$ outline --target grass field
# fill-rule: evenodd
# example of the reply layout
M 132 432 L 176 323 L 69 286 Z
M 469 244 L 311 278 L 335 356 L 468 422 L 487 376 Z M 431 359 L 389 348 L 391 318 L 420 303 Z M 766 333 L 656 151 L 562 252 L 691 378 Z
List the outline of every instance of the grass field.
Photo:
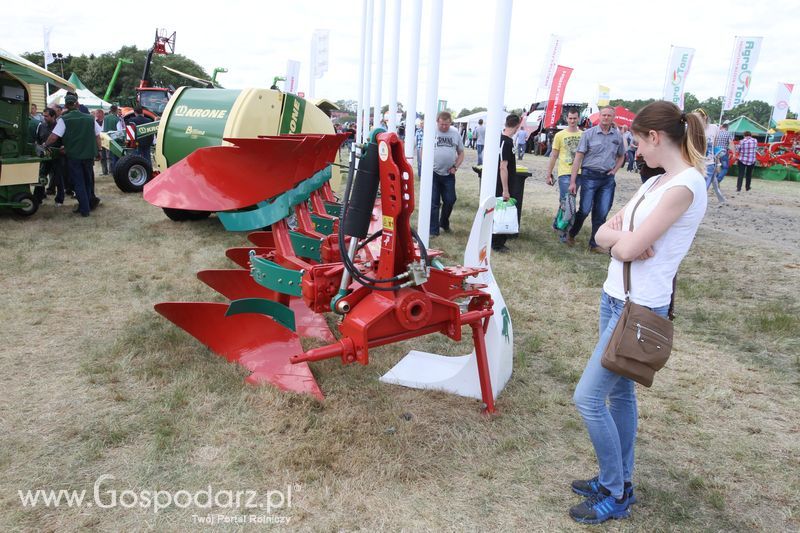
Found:
M 194 276 L 200 269 L 230 267 L 223 250 L 245 244 L 245 235 L 226 233 L 215 218 L 198 223 L 173 223 L 137 195 L 120 193 L 107 176 L 97 180 L 103 205 L 87 220 L 47 203 L 31 220 L 0 214 L 0 283 L 5 301 L 0 308 L 1 381 L 0 422 L 0 502 L 3 530 L 250 530 L 263 524 L 200 524 L 207 514 L 277 516 L 290 522 L 277 528 L 323 531 L 371 530 L 522 531 L 579 530 L 565 512 L 580 500 L 568 490 L 571 479 L 595 475 L 596 461 L 582 421 L 571 402 L 572 392 L 597 338 L 597 305 L 608 259 L 586 252 L 587 227 L 574 249 L 561 246 L 550 229 L 558 192 L 543 183 L 544 159 L 528 155 L 523 163 L 535 172 L 527 184 L 522 237 L 509 243 L 514 252 L 494 258 L 493 266 L 515 323 L 515 371 L 498 399 L 498 416 L 483 416 L 475 400 L 381 384 L 376 379 L 412 348 L 455 354 L 469 350 L 438 335 L 372 350 L 370 366 L 342 366 L 336 359 L 311 365 L 326 398 L 325 402 L 244 384 L 244 370 L 219 358 L 154 312 L 153 303 L 172 300 L 223 301 Z M 639 502 L 628 520 L 613 523 L 606 529 L 641 531 L 798 531 L 800 521 L 800 183 L 756 181 L 749 195 L 734 195 L 730 177 L 721 186 L 731 202 L 722 208 L 710 197 L 708 214 L 679 275 L 675 351 L 652 389 L 639 389 L 640 427 L 636 480 Z M 213 491 L 258 491 L 260 501 L 272 490 L 293 499 L 271 513 L 243 508 L 126 508 L 122 491 L 202 491 L 211 486 Z M 478 180 L 467 169 L 460 171 L 453 233 L 433 240 L 451 265 L 460 262 L 477 204 Z M 23 506 L 17 491 L 44 489 L 86 490 L 90 502 L 95 482 L 104 475 L 101 500 L 108 505 L 113 490 L 120 499 L 115 508 Z M 639 178 L 623 171 L 618 176 L 617 207 L 631 197 Z

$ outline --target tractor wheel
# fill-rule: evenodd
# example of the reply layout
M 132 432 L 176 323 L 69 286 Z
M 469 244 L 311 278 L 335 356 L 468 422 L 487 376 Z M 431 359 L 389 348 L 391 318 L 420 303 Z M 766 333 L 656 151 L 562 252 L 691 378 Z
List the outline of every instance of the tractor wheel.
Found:
M 119 189 L 125 192 L 141 192 L 144 186 L 152 178 L 152 164 L 146 159 L 137 154 L 132 153 L 124 156 L 118 160 L 114 172 L 114 180 Z
M 24 192 L 22 193 L 18 193 L 13 196 L 11 200 L 15 203 L 23 203 L 22 207 L 13 208 L 13 211 L 18 214 L 24 216 L 30 216 L 37 212 L 40 204 L 29 192 Z
M 162 208 L 167 217 L 171 220 L 180 222 L 185 221 L 191 221 L 202 220 L 210 216 L 211 212 L 205 211 L 199 211 L 168 208 Z

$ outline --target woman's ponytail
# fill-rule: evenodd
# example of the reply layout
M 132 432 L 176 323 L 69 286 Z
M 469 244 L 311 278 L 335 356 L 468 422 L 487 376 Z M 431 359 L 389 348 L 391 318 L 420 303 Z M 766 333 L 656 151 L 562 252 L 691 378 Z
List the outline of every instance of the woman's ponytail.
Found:
M 705 125 L 703 120 L 697 113 L 690 113 L 685 115 L 686 119 L 686 131 L 681 143 L 681 151 L 683 159 L 697 169 L 702 174 L 706 174 L 705 163 L 706 142 L 705 131 Z

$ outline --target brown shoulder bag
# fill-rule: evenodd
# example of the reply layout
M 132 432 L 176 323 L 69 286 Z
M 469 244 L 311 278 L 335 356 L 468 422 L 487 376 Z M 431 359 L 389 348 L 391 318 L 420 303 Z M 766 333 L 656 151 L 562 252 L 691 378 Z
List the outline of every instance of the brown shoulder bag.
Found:
M 664 367 L 671 353 L 673 338 L 674 299 L 676 286 L 676 278 L 673 279 L 673 290 L 667 319 L 657 314 L 645 306 L 634 303 L 630 300 L 631 274 L 631 262 L 625 262 L 623 266 L 623 280 L 625 296 L 625 305 L 601 360 L 602 367 L 633 380 L 647 387 L 652 385 L 655 372 Z M 644 197 L 643 194 L 634 207 L 630 220 L 629 231 L 633 232 L 634 214 Z

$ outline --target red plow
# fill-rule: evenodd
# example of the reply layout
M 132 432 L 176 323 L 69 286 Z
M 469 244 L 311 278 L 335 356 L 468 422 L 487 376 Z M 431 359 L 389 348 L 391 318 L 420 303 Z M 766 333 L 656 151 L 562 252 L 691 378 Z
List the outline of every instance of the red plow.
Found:
M 199 271 L 199 279 L 230 300 L 226 303 L 170 302 L 157 304 L 155 309 L 217 354 L 250 370 L 250 383 L 270 383 L 283 390 L 312 395 L 321 400 L 323 396 L 308 363 L 338 357 L 345 363 L 368 364 L 370 349 L 436 332 L 460 341 L 463 326 L 471 326 L 482 399 L 488 412 L 495 411 L 484 337 L 494 304 L 484 285 L 469 281 L 485 268 L 443 267 L 433 261 L 438 252 L 426 250 L 409 223 L 414 207 L 413 173 L 405 159 L 401 142 L 394 133 L 380 133 L 367 147 L 357 166 L 352 160 L 342 205 L 336 205 L 329 183 L 330 165 L 343 139 L 342 135 L 298 135 L 249 139 L 228 139 L 234 146 L 202 148 L 168 169 L 145 188 L 145 199 L 159 207 L 216 212 L 227 229 L 248 230 L 251 246 L 229 249 L 226 255 L 241 268 Z M 299 338 L 311 336 L 327 344 L 304 352 Z M 338 314 L 338 336 L 331 334 L 325 314 Z

